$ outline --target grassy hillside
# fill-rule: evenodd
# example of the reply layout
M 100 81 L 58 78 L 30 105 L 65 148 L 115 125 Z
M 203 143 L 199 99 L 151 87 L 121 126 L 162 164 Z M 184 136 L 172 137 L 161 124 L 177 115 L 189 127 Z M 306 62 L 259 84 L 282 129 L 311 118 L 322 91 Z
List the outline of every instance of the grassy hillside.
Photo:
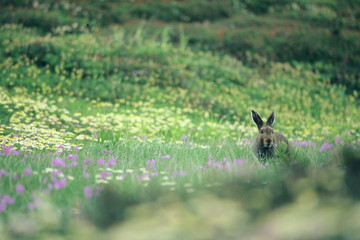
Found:
M 359 213 L 359 154 L 360 144 L 358 76 L 359 51 L 358 32 L 358 5 L 350 1 L 281 2 L 235 1 L 140 1 L 106 1 L 91 5 L 85 1 L 23 1 L 6 1 L 1 3 L 0 54 L 0 232 L 4 239 L 47 239 L 51 238 L 116 239 L 120 237 L 132 239 L 236 239 L 240 236 L 247 239 L 287 239 L 292 238 L 349 239 L 360 235 L 357 224 Z M 250 117 L 250 109 L 256 109 L 264 119 L 275 109 L 276 117 L 275 129 L 288 137 L 293 146 L 291 156 L 278 152 L 279 157 L 259 162 L 252 153 L 252 140 L 258 132 Z

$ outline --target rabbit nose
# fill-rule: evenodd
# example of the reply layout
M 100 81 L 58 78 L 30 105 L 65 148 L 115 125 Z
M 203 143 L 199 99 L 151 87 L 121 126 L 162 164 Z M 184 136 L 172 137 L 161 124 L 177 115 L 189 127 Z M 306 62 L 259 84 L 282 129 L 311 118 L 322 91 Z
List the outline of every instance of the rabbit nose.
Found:
M 270 144 L 271 143 L 271 139 L 267 139 L 267 143 Z

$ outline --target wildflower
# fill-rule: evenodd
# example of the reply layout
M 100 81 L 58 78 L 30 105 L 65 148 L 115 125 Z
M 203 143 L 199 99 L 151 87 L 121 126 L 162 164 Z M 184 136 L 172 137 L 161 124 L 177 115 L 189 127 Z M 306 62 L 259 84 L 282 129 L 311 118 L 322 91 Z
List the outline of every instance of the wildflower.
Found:
M 323 136 L 328 136 L 328 134 L 325 130 L 323 134 L 325 135 Z
M 31 168 L 27 168 L 24 173 L 25 178 L 27 176 L 31 173 L 32 169 Z
M 65 168 L 66 166 L 66 164 L 61 160 L 63 159 L 57 158 L 53 160 L 53 166 L 62 166 L 60 167 Z
M 23 186 L 21 184 L 17 184 L 16 187 L 16 189 L 17 193 L 21 195 L 22 193 L 23 195 L 24 190 Z
M 337 137 L 336 138 L 335 142 L 337 146 L 338 144 L 339 146 L 339 139 L 341 138 Z
M 162 157 L 161 156 L 161 160 L 166 159 L 170 159 L 170 155 L 166 155 Z
M 182 137 L 182 141 L 185 141 L 188 137 L 186 135 Z
M 242 160 L 234 160 L 234 165 L 240 165 L 244 162 Z
M 269 162 L 267 162 L 266 161 L 265 166 L 269 166 Z
M 105 160 L 104 160 L 100 158 L 97 162 L 98 165 L 102 165 L 105 164 Z
M 92 188 L 89 186 L 85 186 L 87 187 L 84 187 L 83 191 L 85 195 L 87 198 L 91 198 L 92 196 Z
M 185 177 L 186 173 L 184 171 L 180 171 L 180 175 L 181 177 Z
M 321 152 L 327 149 L 328 147 L 327 143 L 326 142 L 322 144 L 319 150 Z
M 111 157 L 109 161 L 109 164 L 112 165 L 116 165 L 117 163 L 116 164 L 116 159 L 113 157 Z
M 29 202 L 31 203 L 28 203 L 28 206 L 29 210 L 32 210 L 30 211 L 34 210 L 35 207 L 33 203 Z
M 174 177 L 177 176 L 178 173 L 176 169 L 175 171 L 174 169 L 173 174 Z
M 14 180 L 18 180 L 18 177 L 15 173 L 13 176 Z
M 84 173 L 84 178 L 89 178 L 90 174 L 88 173 Z
M 141 137 L 144 141 L 146 138 L 143 134 Z
M 74 150 L 79 151 L 79 147 L 75 145 L 74 147 L 73 145 L 74 149 Z
M 67 157 L 67 160 L 72 161 L 73 160 L 77 160 L 78 159 L 78 155 L 76 154 L 72 155 L 68 155 Z
M 103 150 L 103 154 L 106 154 L 107 151 L 105 150 Z
M 97 138 L 97 134 L 95 132 L 93 135 L 94 138 Z

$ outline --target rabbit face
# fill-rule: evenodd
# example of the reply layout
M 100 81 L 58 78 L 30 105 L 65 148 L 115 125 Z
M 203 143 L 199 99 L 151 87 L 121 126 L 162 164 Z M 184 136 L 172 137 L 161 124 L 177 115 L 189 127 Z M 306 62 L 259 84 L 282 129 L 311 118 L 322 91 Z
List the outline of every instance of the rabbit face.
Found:
M 259 132 L 259 136 L 260 142 L 265 148 L 273 147 L 275 140 L 274 141 L 275 136 L 274 131 L 271 126 L 266 125 L 265 126 L 260 128 Z

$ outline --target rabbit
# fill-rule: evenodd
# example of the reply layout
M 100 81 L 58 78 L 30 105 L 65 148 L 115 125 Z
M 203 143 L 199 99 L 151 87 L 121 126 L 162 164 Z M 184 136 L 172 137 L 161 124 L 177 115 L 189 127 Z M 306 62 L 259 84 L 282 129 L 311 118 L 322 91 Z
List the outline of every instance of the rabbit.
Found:
M 285 153 L 288 154 L 290 150 L 289 142 L 287 138 L 282 134 L 278 132 L 274 132 L 272 127 L 275 121 L 275 109 L 268 118 L 265 124 L 257 112 L 251 109 L 251 117 L 253 121 L 257 126 L 259 131 L 259 135 L 254 139 L 253 148 L 254 153 L 258 160 L 262 161 L 266 158 L 271 157 L 277 157 L 275 152 L 275 148 L 279 149 L 280 142 L 284 142 L 286 145 L 286 149 Z

